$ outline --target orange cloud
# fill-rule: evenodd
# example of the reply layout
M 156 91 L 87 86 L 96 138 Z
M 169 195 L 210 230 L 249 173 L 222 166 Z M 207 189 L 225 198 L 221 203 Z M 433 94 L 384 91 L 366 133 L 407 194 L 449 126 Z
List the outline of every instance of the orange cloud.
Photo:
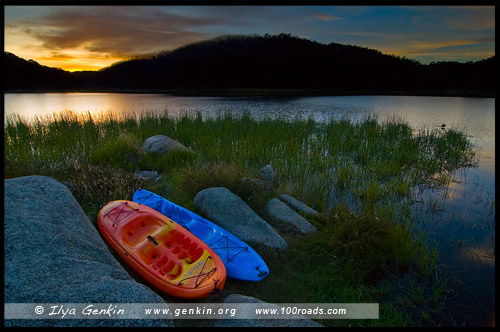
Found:
M 433 41 L 435 42 L 428 41 L 414 40 L 402 45 L 397 49 L 392 48 L 395 55 L 412 57 L 419 56 L 438 56 L 444 59 L 455 60 L 464 59 L 472 57 L 481 58 L 487 58 L 495 55 L 494 49 L 482 47 L 470 47 L 461 51 L 458 53 L 453 47 L 478 46 L 482 46 L 480 45 L 491 43 L 492 41 L 480 39 L 465 39 L 463 40 L 457 40 Z M 451 48 L 448 50 L 445 48 Z
M 342 20 L 342 18 L 326 14 L 318 14 L 314 17 L 322 21 L 327 21 Z

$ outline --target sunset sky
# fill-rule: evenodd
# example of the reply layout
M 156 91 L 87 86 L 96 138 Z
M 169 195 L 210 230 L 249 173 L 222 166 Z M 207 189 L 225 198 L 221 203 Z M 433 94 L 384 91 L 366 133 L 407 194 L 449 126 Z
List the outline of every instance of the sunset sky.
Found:
M 333 42 L 377 49 L 384 53 L 407 57 L 425 63 L 433 61 L 475 61 L 495 55 L 495 6 L 353 6 L 129 6 L 4 6 L 4 50 L 26 59 L 32 59 L 44 65 L 72 71 L 79 70 L 97 70 L 118 61 L 138 55 L 173 49 L 189 43 L 225 34 L 274 34 L 287 33 L 326 44 Z

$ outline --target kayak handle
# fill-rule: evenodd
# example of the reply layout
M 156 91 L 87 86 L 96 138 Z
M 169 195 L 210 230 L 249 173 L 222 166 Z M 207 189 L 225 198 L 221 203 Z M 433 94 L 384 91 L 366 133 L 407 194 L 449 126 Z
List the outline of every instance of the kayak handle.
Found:
M 213 295 L 221 293 L 222 290 L 217 288 L 217 285 L 220 280 L 211 279 L 214 280 L 214 288 L 211 292 L 210 290 L 209 293 L 211 295 Z
M 216 288 L 208 293 L 211 295 L 213 295 L 221 293 L 221 290 Z
M 259 272 L 258 277 L 260 277 L 264 276 L 268 274 L 268 271 L 261 271 L 259 265 L 257 268 L 256 266 L 256 271 L 257 269 L 260 273 Z
M 150 235 L 148 235 L 147 238 L 149 240 L 153 243 L 154 243 L 155 246 L 157 246 L 160 244 Z

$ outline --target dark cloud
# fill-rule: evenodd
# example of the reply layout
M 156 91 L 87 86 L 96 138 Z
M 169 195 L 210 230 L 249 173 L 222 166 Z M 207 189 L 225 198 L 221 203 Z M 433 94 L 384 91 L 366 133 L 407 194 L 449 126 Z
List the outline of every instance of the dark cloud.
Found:
M 95 7 L 73 7 L 69 9 L 62 9 L 29 22 L 29 27 L 23 28 L 24 32 L 42 42 L 43 46 L 50 50 L 62 50 L 82 47 L 91 52 L 109 54 L 113 56 L 127 56 L 174 48 L 190 42 L 210 37 L 204 34 L 196 32 L 196 28 L 202 28 L 220 24 L 224 20 L 220 16 L 215 18 L 207 16 L 191 17 L 164 11 L 159 7 L 111 7 L 97 6 Z

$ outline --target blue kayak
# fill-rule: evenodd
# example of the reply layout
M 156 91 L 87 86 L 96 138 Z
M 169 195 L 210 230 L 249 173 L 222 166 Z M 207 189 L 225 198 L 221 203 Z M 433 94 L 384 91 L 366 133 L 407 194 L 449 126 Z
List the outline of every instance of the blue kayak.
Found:
M 240 280 L 251 281 L 259 281 L 265 278 L 269 274 L 269 270 L 264 261 L 256 251 L 244 242 L 234 235 L 221 227 L 182 207 L 158 195 L 143 189 L 138 189 L 133 196 L 133 201 L 147 206 L 159 212 L 184 227 L 206 244 L 215 252 L 224 263 L 228 277 Z

